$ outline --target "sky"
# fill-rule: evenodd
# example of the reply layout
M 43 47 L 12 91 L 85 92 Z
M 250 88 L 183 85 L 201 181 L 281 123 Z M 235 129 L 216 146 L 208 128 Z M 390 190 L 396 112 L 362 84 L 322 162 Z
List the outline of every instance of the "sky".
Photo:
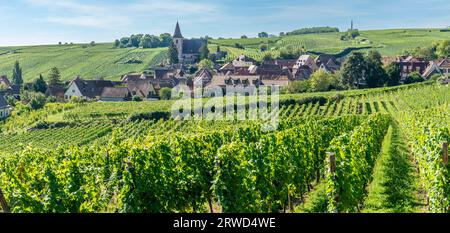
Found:
M 167 32 L 172 34 L 177 20 L 179 20 L 183 36 L 188 38 L 205 36 L 230 38 L 245 35 L 253 37 L 262 31 L 274 34 L 305 27 L 322 26 L 330 26 L 345 30 L 350 27 L 350 21 L 354 19 L 355 27 L 361 30 L 399 28 L 437 28 L 450 26 L 450 0 L 444 0 L 341 0 L 187 0 L 30 0 L 0 0 L 0 46 L 21 45 L 55 44 L 59 42 L 83 43 L 92 41 L 101 42 L 111 42 L 118 38 L 140 33 L 157 35 Z

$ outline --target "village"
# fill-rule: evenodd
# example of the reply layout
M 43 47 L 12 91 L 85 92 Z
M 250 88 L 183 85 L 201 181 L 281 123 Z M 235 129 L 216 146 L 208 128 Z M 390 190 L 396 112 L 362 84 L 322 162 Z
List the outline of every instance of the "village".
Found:
M 308 80 L 314 74 L 320 72 L 328 74 L 334 74 L 340 71 L 346 60 L 329 54 L 301 54 L 298 58 L 290 59 L 269 59 L 261 62 L 244 55 L 237 56 L 233 61 L 221 64 L 210 61 L 206 66 L 200 59 L 200 53 L 209 43 L 204 39 L 187 39 L 183 37 L 178 21 L 172 38 L 173 45 L 176 49 L 176 61 L 169 64 L 163 64 L 148 68 L 153 72 L 147 73 L 134 73 L 124 74 L 120 81 L 107 80 L 100 77 L 93 79 L 77 76 L 67 83 L 45 83 L 45 96 L 57 101 L 66 101 L 75 99 L 97 101 L 145 101 L 165 99 L 170 99 L 170 90 L 177 85 L 186 85 L 192 90 L 196 87 L 208 88 L 219 87 L 224 90 L 228 87 L 245 86 L 253 85 L 257 87 L 262 86 L 275 86 L 288 87 L 295 82 Z M 400 72 L 398 84 L 404 84 L 411 83 L 406 81 L 411 74 L 419 74 L 424 81 L 437 76 L 448 77 L 450 73 L 450 61 L 448 57 L 435 60 L 428 60 L 410 55 L 394 57 L 382 57 L 383 67 L 394 63 L 399 67 Z M 0 74 L 0 119 L 8 117 L 12 110 L 12 104 L 8 100 L 12 98 L 20 100 L 21 90 L 33 90 L 33 83 L 26 83 L 18 85 L 8 79 L 8 75 Z M 222 51 L 218 51 L 209 55 L 220 60 L 227 53 Z M 366 87 L 367 81 L 363 77 L 356 80 L 358 86 Z

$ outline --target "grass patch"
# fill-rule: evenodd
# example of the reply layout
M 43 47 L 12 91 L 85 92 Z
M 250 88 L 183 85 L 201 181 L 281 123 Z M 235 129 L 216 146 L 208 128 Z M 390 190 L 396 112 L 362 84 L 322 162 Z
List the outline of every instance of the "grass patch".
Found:
M 401 133 L 396 123 L 392 123 L 384 140 L 381 154 L 375 165 L 372 182 L 368 187 L 368 195 L 365 201 L 363 212 L 372 213 L 405 213 L 420 212 L 423 201 L 419 200 L 418 195 L 419 180 L 418 175 L 410 159 L 410 153 L 404 141 Z

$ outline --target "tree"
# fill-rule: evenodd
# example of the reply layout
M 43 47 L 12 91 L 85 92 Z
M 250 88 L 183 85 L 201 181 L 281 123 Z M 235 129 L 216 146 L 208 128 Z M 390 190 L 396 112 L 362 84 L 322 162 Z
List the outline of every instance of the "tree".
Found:
M 161 42 L 161 46 L 164 47 L 165 47 L 169 46 L 171 41 L 172 41 L 172 38 L 170 34 L 168 33 L 164 33 L 159 36 Z
M 267 51 L 268 49 L 268 45 L 266 44 L 261 44 L 259 47 L 261 52 Z
M 383 86 L 387 79 L 387 75 L 384 69 L 383 68 L 381 59 L 382 59 L 381 55 L 378 51 L 374 50 L 370 50 L 366 58 L 366 72 L 365 70 L 366 77 L 365 77 L 367 85 L 370 88 Z
M 269 52 L 267 52 L 263 55 L 262 59 L 262 63 L 263 62 L 274 60 L 273 54 Z
M 161 88 L 159 92 L 160 98 L 163 100 L 170 100 L 171 98 L 171 89 L 169 88 Z
M 95 46 L 96 44 L 96 42 L 95 41 L 91 41 L 90 44 L 90 46 Z
M 260 32 L 262 33 L 258 33 L 258 37 L 261 38 L 268 38 L 269 36 L 267 32 Z
M 214 64 L 211 60 L 207 59 L 204 59 L 200 61 L 198 66 L 200 70 L 201 69 L 206 68 L 210 70 L 210 71 L 214 70 Z
M 328 91 L 330 87 L 331 83 L 331 75 L 324 71 L 324 70 L 321 69 L 313 73 L 309 79 L 310 90 L 316 92 L 324 91 Z
M 14 65 L 13 73 L 12 78 L 12 82 L 16 85 L 21 86 L 23 84 L 22 69 L 18 61 L 16 61 Z
M 394 62 L 393 62 L 386 67 L 387 78 L 386 83 L 387 86 L 394 86 L 399 85 L 401 77 L 400 78 L 401 72 L 401 68 L 399 64 Z
M 40 93 L 36 93 L 33 95 L 32 96 L 29 104 L 32 109 L 35 110 L 39 109 L 44 107 L 46 102 L 46 98 L 44 94 Z
M 135 94 L 132 98 L 132 101 L 137 102 L 141 102 L 142 100 L 142 98 L 140 96 L 136 95 Z
M 48 86 L 53 86 L 60 85 L 61 83 L 61 79 L 60 81 L 61 76 L 59 71 L 58 68 L 54 67 L 52 68 L 51 69 L 49 75 L 49 82 Z
M 450 55 L 450 40 L 446 40 L 438 43 L 436 47 L 436 52 L 437 56 L 442 57 L 449 57 Z
M 246 39 L 249 38 L 245 35 L 242 35 L 241 38 L 242 39 Z
M 175 64 L 179 63 L 178 55 L 178 51 L 173 41 L 171 41 L 168 49 L 168 53 L 169 59 L 171 64 Z
M 287 87 L 287 91 L 290 93 L 301 93 L 305 92 L 310 88 L 308 80 L 304 80 L 302 81 L 298 81 L 290 82 Z
M 152 37 L 151 39 L 150 35 L 147 35 L 143 36 L 140 40 L 140 47 L 145 48 L 152 48 L 153 46 L 152 41 Z
M 357 89 L 359 86 L 360 82 L 364 80 L 366 67 L 365 60 L 363 54 L 358 52 L 353 52 L 355 53 L 351 54 L 342 67 L 341 84 L 346 87 L 352 89 L 356 87 Z
M 114 43 L 114 48 L 118 48 L 120 45 L 120 40 L 116 39 Z
M 419 74 L 421 73 L 416 72 L 412 72 L 412 74 L 411 72 L 405 80 L 404 79 L 404 84 L 409 84 L 421 82 L 425 81 L 423 77 Z
M 206 44 L 202 46 L 201 46 L 199 50 L 199 52 L 200 60 L 207 59 L 208 59 L 209 51 L 207 44 Z
M 37 92 L 45 93 L 47 89 L 47 85 L 41 73 L 38 78 L 34 81 L 33 85 L 33 89 L 36 93 Z

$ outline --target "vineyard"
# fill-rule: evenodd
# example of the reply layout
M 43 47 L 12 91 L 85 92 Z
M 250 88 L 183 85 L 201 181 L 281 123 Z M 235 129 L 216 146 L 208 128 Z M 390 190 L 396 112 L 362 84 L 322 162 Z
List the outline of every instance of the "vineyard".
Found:
M 280 118 L 276 131 L 265 131 L 263 120 L 204 120 L 198 119 L 182 120 L 169 118 L 173 101 L 122 103 L 85 103 L 49 104 L 42 110 L 17 113 L 0 124 L 0 187 L 11 212 L 23 213 L 34 212 L 133 212 L 182 212 L 329 212 L 449 212 L 450 200 L 448 153 L 450 110 L 450 87 L 437 84 L 422 84 L 401 87 L 327 93 L 313 93 L 281 96 L 279 108 L 269 110 Z M 400 177 L 395 177 L 389 169 L 399 169 Z M 401 170 L 400 161 L 411 170 Z M 413 180 L 405 186 L 404 178 Z M 387 180 L 401 185 L 396 188 Z
M 342 54 L 345 55 L 347 50 L 363 50 L 376 49 L 384 56 L 397 56 L 401 54 L 406 50 L 411 50 L 420 47 L 426 47 L 434 41 L 438 41 L 448 39 L 448 33 L 441 32 L 437 29 L 392 29 L 388 30 L 377 30 L 359 31 L 361 35 L 353 40 L 340 40 L 341 36 L 346 32 L 296 35 L 270 38 L 254 38 L 232 39 L 215 39 L 210 41 L 210 50 L 215 52 L 218 45 L 221 50 L 229 52 L 225 60 L 232 60 L 241 55 L 245 55 L 257 60 L 261 61 L 266 54 L 270 54 L 274 57 L 280 56 L 280 50 L 285 49 L 289 51 L 302 50 L 314 53 L 325 53 L 338 55 Z M 260 51 L 260 45 L 267 45 L 268 51 Z

